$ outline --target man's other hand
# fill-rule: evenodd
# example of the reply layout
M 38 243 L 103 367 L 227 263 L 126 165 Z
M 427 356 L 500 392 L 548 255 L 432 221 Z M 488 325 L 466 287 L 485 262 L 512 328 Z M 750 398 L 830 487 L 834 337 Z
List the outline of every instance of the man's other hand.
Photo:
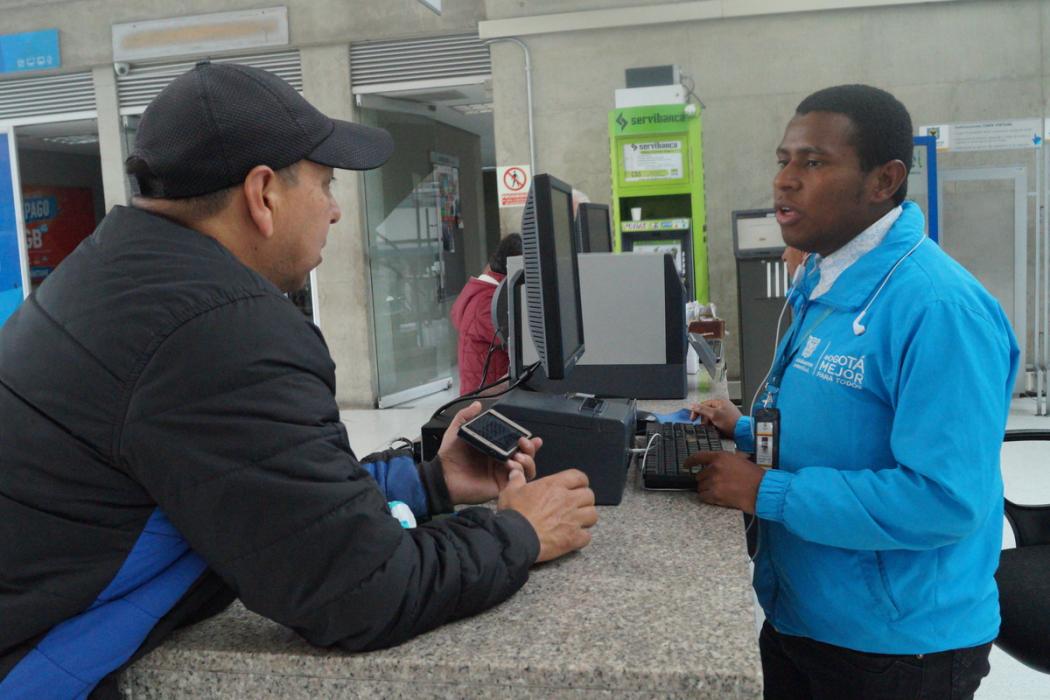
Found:
M 711 399 L 699 403 L 695 403 L 690 406 L 691 420 L 695 420 L 700 415 L 703 424 L 713 424 L 722 436 L 729 438 L 734 436 L 737 423 L 743 414 L 729 399 Z
M 520 470 L 511 471 L 509 482 L 500 495 L 498 506 L 500 510 L 511 509 L 518 511 L 533 525 L 540 542 L 540 551 L 537 562 L 547 561 L 584 547 L 591 541 L 591 535 L 587 529 L 593 526 L 598 520 L 593 491 L 588 487 L 588 478 L 583 472 L 570 468 L 527 484 Z
M 750 514 L 755 512 L 758 489 L 766 471 L 739 453 L 701 451 L 687 457 L 683 464 L 684 467 L 704 465 L 697 477 L 697 491 L 702 501 L 715 505 L 734 508 Z
M 461 426 L 481 413 L 482 407 L 481 402 L 473 402 L 456 414 L 444 435 L 438 453 L 450 498 L 454 504 L 473 504 L 482 503 L 496 498 L 507 484 L 511 472 L 519 472 L 525 481 L 535 477 L 536 469 L 534 456 L 543 443 L 540 438 L 519 438 L 518 450 L 510 459 L 503 461 L 489 457 L 468 444 L 457 435 Z

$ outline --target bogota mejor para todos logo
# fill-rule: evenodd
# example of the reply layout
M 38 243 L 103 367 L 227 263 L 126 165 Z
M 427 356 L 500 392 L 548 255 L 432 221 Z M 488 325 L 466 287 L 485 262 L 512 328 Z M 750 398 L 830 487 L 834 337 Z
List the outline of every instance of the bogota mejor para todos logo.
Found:
M 842 354 L 826 354 L 821 359 L 816 369 L 815 376 L 823 380 L 846 386 L 855 389 L 863 389 L 865 364 L 865 356 L 858 357 Z
M 821 380 L 860 390 L 864 388 L 865 358 L 864 354 L 859 357 L 841 353 L 833 354 L 829 352 L 830 344 L 826 345 L 814 364 L 813 356 L 823 342 L 820 338 L 811 335 L 808 338 L 800 357 L 795 359 L 793 366 L 800 371 L 810 374 Z

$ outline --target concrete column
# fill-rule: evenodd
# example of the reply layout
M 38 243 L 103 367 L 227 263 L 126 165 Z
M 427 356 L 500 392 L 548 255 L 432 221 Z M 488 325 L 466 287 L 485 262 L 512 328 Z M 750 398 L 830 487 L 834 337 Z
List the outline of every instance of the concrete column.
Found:
M 362 174 L 338 170 L 333 190 L 342 208 L 342 219 L 331 229 L 323 255 L 324 261 L 317 271 L 320 325 L 336 365 L 337 389 L 336 397 L 341 407 L 374 407 L 377 397 L 377 382 L 371 314 L 371 299 Z M 350 86 L 349 45 L 342 44 L 303 48 L 301 54 L 304 97 L 330 117 L 353 121 L 355 114 Z
M 127 198 L 123 162 L 125 157 L 122 144 L 123 138 L 115 76 L 112 65 L 107 64 L 92 68 L 92 75 L 96 101 L 99 142 L 105 206 L 107 213 L 114 205 L 127 205 Z

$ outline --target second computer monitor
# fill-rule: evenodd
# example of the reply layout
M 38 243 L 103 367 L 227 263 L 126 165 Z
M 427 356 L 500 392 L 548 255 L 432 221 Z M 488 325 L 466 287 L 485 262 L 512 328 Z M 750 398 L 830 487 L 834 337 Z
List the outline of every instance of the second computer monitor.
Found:
M 580 239 L 580 246 L 579 251 L 587 253 L 596 252 L 612 252 L 610 212 L 608 205 L 585 202 L 579 204 L 577 212 L 577 226 Z
M 573 221 L 571 186 L 547 174 L 540 174 L 535 177 L 526 202 L 522 220 L 522 249 L 530 333 L 547 377 L 551 379 L 563 379 L 584 352 L 583 326 L 577 254 Z

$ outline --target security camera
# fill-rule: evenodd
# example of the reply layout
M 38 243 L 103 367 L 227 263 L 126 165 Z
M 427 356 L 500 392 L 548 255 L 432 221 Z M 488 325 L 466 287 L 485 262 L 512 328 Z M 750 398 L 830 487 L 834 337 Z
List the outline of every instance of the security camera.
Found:
M 115 74 L 118 76 L 127 76 L 130 72 L 131 67 L 129 63 L 125 62 L 115 62 L 113 65 Z

